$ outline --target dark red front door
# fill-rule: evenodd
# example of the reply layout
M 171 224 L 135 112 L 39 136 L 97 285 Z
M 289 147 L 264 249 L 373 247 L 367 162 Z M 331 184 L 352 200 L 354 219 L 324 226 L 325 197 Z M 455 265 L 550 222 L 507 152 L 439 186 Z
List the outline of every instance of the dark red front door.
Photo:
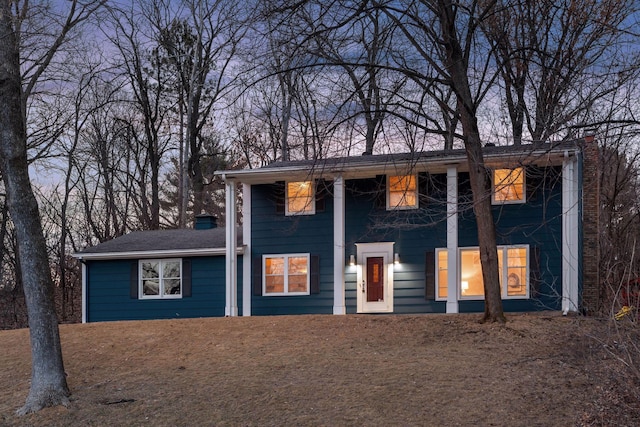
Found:
M 384 299 L 384 261 L 383 257 L 367 257 L 367 276 L 366 281 L 367 295 L 366 302 L 383 301 Z

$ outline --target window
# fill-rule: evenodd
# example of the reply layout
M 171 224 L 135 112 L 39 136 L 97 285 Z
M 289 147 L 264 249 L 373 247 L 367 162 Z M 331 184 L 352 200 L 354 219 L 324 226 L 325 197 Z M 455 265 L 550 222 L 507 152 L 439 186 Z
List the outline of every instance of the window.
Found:
M 286 255 L 263 255 L 263 295 L 309 295 L 309 254 L 290 254 Z
M 298 181 L 294 182 L 286 182 L 286 215 L 311 215 L 315 213 L 315 194 L 313 181 Z
M 416 175 L 402 175 L 400 176 L 388 176 L 387 183 L 388 192 L 387 197 L 387 209 L 410 209 L 417 208 L 418 204 L 417 177 Z
M 497 169 L 493 171 L 493 191 L 492 198 L 494 203 L 521 203 L 525 202 L 525 170 L 522 166 L 518 168 L 510 169 Z
M 143 260 L 139 261 L 139 282 L 140 290 L 139 292 L 140 298 L 147 299 L 172 298 L 182 298 L 182 264 L 181 259 L 167 259 L 165 260 Z
M 527 245 L 521 246 L 510 246 L 498 247 L 498 259 L 502 299 L 529 298 L 529 273 L 528 269 L 529 249 Z M 479 248 L 460 248 L 459 253 L 459 285 L 458 292 L 460 299 L 468 299 L 473 300 L 484 299 L 484 290 Z M 448 291 L 447 286 L 448 271 L 447 266 L 447 249 L 438 249 L 436 261 L 437 277 L 437 291 L 436 300 L 446 300 Z

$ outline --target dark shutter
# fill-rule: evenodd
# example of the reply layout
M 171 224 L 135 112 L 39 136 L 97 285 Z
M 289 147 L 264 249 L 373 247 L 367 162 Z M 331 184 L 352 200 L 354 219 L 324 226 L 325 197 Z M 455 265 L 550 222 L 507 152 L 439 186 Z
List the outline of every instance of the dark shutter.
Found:
M 284 182 L 278 182 L 273 186 L 275 199 L 276 214 L 285 214 L 285 208 L 286 190 Z
M 320 294 L 319 265 L 319 255 L 310 255 L 310 294 Z
M 374 203 L 374 207 L 377 209 L 386 210 L 386 175 L 377 175 L 376 178 L 375 196 Z
M 425 258 L 425 299 L 430 300 L 435 300 L 435 251 L 427 251 Z
M 525 167 L 525 186 L 526 190 L 525 197 L 527 202 L 535 201 L 537 197 L 538 191 L 542 190 L 538 188 L 544 184 L 544 179 L 541 172 L 538 168 Z
M 327 190 L 326 183 L 324 180 L 317 180 L 315 184 L 315 209 L 316 213 L 325 212 L 326 204 L 325 200 L 328 192 Z
M 417 181 L 418 188 L 418 207 L 425 207 L 428 205 L 429 189 L 429 175 L 425 173 L 418 173 L 418 183 Z
M 191 259 L 187 258 L 182 260 L 182 297 L 192 297 L 192 276 Z
M 258 296 L 262 296 L 262 256 L 257 256 L 252 259 L 252 287 L 253 295 Z
M 130 297 L 133 299 L 138 299 L 139 297 L 138 293 L 139 285 L 138 275 L 139 271 L 139 267 L 138 260 L 136 260 L 131 262 L 130 267 Z
M 542 282 L 541 278 L 540 259 L 540 248 L 536 246 L 537 247 L 530 247 L 530 264 L 529 268 L 530 272 L 530 298 L 537 298 L 540 294 L 540 289 Z

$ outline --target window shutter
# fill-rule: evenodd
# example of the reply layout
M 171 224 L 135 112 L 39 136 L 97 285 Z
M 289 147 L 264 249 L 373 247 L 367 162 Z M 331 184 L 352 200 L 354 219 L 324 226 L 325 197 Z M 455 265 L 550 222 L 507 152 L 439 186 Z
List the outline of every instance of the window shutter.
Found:
M 191 265 L 192 265 L 191 259 L 186 258 L 182 260 L 182 297 L 192 297 L 192 269 Z
M 324 180 L 317 180 L 315 183 L 315 209 L 316 213 L 323 212 L 325 211 L 326 205 L 325 198 L 326 200 L 327 192 L 326 184 Z
M 418 173 L 418 207 L 425 207 L 428 205 L 429 189 L 429 175 L 424 173 Z
M 310 255 L 310 294 L 319 294 L 320 292 L 319 267 L 319 255 Z
M 252 287 L 253 295 L 258 296 L 262 295 L 262 256 L 255 256 L 252 261 Z
M 285 214 L 286 190 L 284 182 L 277 182 L 273 187 L 275 198 L 275 205 L 277 214 Z
M 374 207 L 377 209 L 386 210 L 386 196 L 387 198 L 386 189 L 386 175 L 377 175 L 376 179 Z
M 130 267 L 130 298 L 135 299 L 139 299 L 138 289 L 139 291 L 139 280 L 138 276 L 139 272 L 139 264 L 137 260 L 131 262 Z
M 435 251 L 427 251 L 425 258 L 425 300 L 435 300 Z
M 541 278 L 540 259 L 540 248 L 536 246 L 530 248 L 530 264 L 529 268 L 530 272 L 530 298 L 537 298 L 540 294 L 540 289 L 542 282 Z
M 533 169 L 529 167 L 525 167 L 525 199 L 528 203 L 536 200 L 539 186 L 543 185 L 543 180 L 540 169 Z

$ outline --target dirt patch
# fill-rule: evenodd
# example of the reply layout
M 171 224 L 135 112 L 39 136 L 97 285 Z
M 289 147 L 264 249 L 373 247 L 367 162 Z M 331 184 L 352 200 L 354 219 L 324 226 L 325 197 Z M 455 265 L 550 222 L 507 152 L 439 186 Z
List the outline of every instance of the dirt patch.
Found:
M 478 315 L 367 316 L 296 316 L 121 322 L 61 326 L 65 365 L 73 397 L 71 406 L 48 409 L 19 419 L 13 414 L 27 396 L 30 372 L 28 330 L 0 331 L 0 425 L 64 426 L 143 425 L 168 426 L 217 425 L 239 426 L 288 425 L 358 425 L 377 426 L 400 425 L 499 425 L 524 426 L 577 425 L 633 425 L 640 415 L 637 396 L 622 387 L 639 385 L 626 366 L 613 356 L 617 350 L 604 341 L 612 336 L 606 322 L 547 313 L 511 315 L 507 326 L 478 324 Z

